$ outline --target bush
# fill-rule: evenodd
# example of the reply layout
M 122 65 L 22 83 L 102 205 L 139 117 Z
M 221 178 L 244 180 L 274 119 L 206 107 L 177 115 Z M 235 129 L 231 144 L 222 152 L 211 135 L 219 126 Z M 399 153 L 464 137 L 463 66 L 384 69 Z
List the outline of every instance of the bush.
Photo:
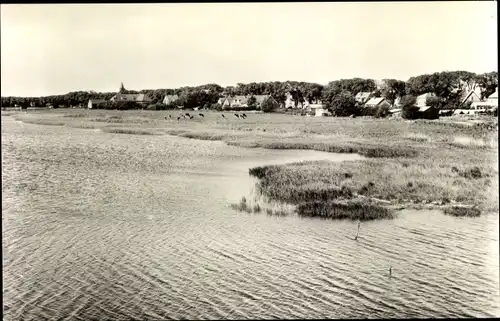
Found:
M 344 117 L 352 115 L 359 115 L 366 109 L 361 109 L 357 104 L 355 97 L 351 93 L 347 91 L 343 91 L 338 95 L 334 96 L 330 104 L 332 111 L 336 116 Z M 370 109 L 369 107 L 365 110 Z M 369 110 L 365 112 L 370 112 Z
M 402 97 L 401 101 L 402 109 L 402 117 L 405 119 L 414 119 L 418 118 L 418 112 L 419 108 L 415 106 L 416 101 L 416 97 L 409 95 Z
M 481 178 L 483 176 L 480 169 L 476 166 L 476 167 L 471 168 L 462 172 L 458 172 L 459 175 L 466 178 L 470 178 L 477 179 Z
M 383 118 L 387 117 L 390 113 L 389 114 L 390 107 L 387 105 L 381 105 L 383 106 L 379 106 L 375 111 L 375 113 L 374 117 L 379 118 Z
M 312 202 L 307 202 L 299 204 L 297 208 L 297 211 L 300 216 L 315 217 L 335 219 L 342 219 L 359 220 L 363 221 L 379 219 L 390 219 L 394 218 L 393 212 L 387 208 L 373 204 L 367 204 L 359 202 L 339 203 L 330 201 L 326 202 L 320 201 L 314 201 Z
M 221 111 L 223 110 L 223 106 L 221 104 L 217 103 L 213 104 L 209 107 L 212 109 L 217 111 Z
M 147 107 L 147 109 L 154 110 L 165 110 L 167 109 L 167 105 L 166 105 L 162 103 L 155 103 L 157 104 L 152 104 Z
M 223 110 L 234 111 L 250 111 L 258 109 L 255 107 L 257 106 L 237 106 L 233 107 L 230 107 Z
M 272 112 L 279 108 L 279 104 L 273 99 L 271 98 L 267 98 L 262 102 L 261 107 L 262 111 L 267 113 L 268 112 Z
M 444 212 L 447 215 L 449 215 L 457 217 L 475 217 L 480 216 L 481 213 L 480 210 L 474 207 L 453 206 L 445 209 Z
M 429 106 L 434 107 L 438 109 L 441 109 L 444 105 L 445 104 L 444 100 L 440 97 L 435 96 L 431 96 L 426 98 L 426 105 Z

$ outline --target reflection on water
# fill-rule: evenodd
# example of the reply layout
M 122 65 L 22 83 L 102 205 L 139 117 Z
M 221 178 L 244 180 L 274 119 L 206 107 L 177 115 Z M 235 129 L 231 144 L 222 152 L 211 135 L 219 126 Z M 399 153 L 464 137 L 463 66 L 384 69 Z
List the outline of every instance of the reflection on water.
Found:
M 248 167 L 287 161 L 329 158 L 333 160 L 354 159 L 356 155 L 343 156 L 306 151 L 278 151 L 232 147 L 219 142 L 200 141 L 166 136 L 136 136 L 104 133 L 88 130 L 15 123 L 8 117 L 2 117 L 2 231 L 5 320 L 76 319 L 123 319 L 319 318 L 499 316 L 499 297 L 498 214 L 471 219 L 449 217 L 437 212 L 402 212 L 396 220 L 362 223 L 358 242 L 351 241 L 357 230 L 356 222 L 247 214 L 234 211 L 227 205 L 249 192 L 253 181 L 248 176 Z M 392 265 L 392 278 L 387 274 Z

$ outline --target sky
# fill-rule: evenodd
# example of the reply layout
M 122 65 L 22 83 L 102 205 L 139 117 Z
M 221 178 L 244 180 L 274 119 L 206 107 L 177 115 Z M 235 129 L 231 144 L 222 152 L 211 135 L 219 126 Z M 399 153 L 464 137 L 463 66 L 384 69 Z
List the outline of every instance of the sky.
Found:
M 448 1 L 434 2 L 234 3 L 128 4 L 5 4 L 0 5 L 1 21 L 1 96 L 39 96 L 65 93 L 80 90 L 116 92 L 122 81 L 126 88 L 135 90 L 169 88 L 215 83 L 223 86 L 252 82 L 297 80 L 324 84 L 337 79 L 358 77 L 375 79 L 392 78 L 406 80 L 411 76 L 448 70 L 464 70 L 479 73 L 497 71 L 497 11 L 495 1 Z

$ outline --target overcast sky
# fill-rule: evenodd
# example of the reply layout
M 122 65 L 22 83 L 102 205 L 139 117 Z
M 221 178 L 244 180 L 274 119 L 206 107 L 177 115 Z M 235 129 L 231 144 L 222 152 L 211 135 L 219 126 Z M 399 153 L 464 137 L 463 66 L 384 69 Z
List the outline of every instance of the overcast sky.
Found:
M 479 73 L 497 70 L 497 21 L 496 2 L 458 2 L 284 3 L 132 4 L 83 4 L 1 5 L 1 95 L 35 96 L 65 93 L 78 90 L 117 91 L 122 80 L 127 89 L 152 89 L 216 83 L 224 86 L 250 82 L 295 80 L 324 83 L 335 79 L 358 77 L 379 79 L 394 78 L 405 80 L 412 76 L 446 70 L 465 70 Z

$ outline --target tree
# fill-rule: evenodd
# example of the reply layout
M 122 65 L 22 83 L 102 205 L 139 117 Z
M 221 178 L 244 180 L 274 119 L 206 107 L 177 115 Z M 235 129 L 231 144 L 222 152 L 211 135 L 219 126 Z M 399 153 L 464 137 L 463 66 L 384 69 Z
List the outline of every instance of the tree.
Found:
M 382 97 L 384 97 L 393 107 L 397 98 L 400 98 L 404 96 L 406 91 L 406 83 L 403 81 L 398 80 L 394 79 L 384 79 L 382 80 L 381 91 Z
M 262 112 L 272 112 L 279 108 L 279 104 L 277 103 L 275 99 L 271 98 L 265 98 L 261 105 Z
M 346 116 L 355 115 L 359 114 L 359 109 L 356 105 L 356 101 L 354 95 L 347 91 L 343 91 L 338 95 L 332 98 L 330 102 L 327 103 L 327 107 L 333 111 L 336 116 Z
M 494 93 L 498 86 L 498 74 L 495 70 L 493 72 L 481 74 L 476 76 L 476 81 L 481 91 L 481 99 L 487 98 L 488 97 L 492 94 Z
M 376 109 L 374 116 L 376 118 L 383 118 L 387 117 L 390 113 L 389 114 L 390 107 L 387 105 L 384 104 L 380 106 Z
M 442 109 L 445 105 L 446 103 L 443 98 L 435 96 L 431 96 L 426 98 L 426 105 L 429 106 L 434 107 L 438 109 Z
M 248 100 L 248 107 L 255 108 L 257 107 L 257 102 L 256 98 L 252 95 Z
M 402 112 L 402 117 L 406 119 L 415 119 L 419 116 L 418 115 L 419 108 L 415 106 L 416 101 L 416 97 L 411 95 L 407 95 L 401 98 Z

